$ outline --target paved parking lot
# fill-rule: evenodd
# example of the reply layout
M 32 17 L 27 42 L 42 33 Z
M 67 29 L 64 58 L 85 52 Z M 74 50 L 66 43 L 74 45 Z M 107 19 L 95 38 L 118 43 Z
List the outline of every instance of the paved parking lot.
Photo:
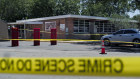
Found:
M 51 47 L 50 42 L 41 42 L 41 46 L 33 46 L 33 42 L 29 41 L 20 41 L 20 46 L 16 47 L 11 47 L 11 43 L 10 41 L 6 41 L 4 42 L 0 42 L 0 57 L 93 57 L 100 56 L 98 57 L 107 56 L 140 56 L 140 48 L 133 48 L 132 46 L 128 46 L 110 47 L 106 47 L 106 53 L 108 54 L 103 55 L 99 54 L 101 51 L 101 45 L 98 43 L 83 44 L 71 43 L 58 43 L 58 45 L 52 46 Z M 91 79 L 118 79 L 118 78 L 122 79 L 126 79 L 137 78 L 135 77 L 104 77 L 82 76 L 63 76 L 45 75 L 28 75 L 4 74 L 0 74 L 0 79 L 34 79 L 68 79 L 86 79 L 84 78 Z

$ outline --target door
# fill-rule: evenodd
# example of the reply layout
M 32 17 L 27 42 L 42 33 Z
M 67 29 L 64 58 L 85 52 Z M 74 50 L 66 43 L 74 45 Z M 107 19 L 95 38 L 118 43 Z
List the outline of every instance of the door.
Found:
M 133 30 L 125 30 L 125 31 L 122 37 L 122 40 L 128 42 L 132 42 L 132 41 L 135 37 L 135 35 L 137 32 Z
M 124 33 L 124 30 L 120 30 L 116 32 L 116 34 L 115 32 L 111 38 L 112 40 L 111 39 L 112 43 L 114 41 L 122 41 L 122 37 Z

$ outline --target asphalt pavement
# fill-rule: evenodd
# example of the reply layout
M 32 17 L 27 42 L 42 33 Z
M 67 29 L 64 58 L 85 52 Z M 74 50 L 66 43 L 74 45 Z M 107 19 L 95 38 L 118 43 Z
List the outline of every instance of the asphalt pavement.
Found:
M 140 56 L 140 48 L 134 48 L 131 46 L 125 46 L 109 47 L 111 46 L 105 47 L 107 54 L 104 55 L 98 53 L 101 53 L 101 47 L 100 43 L 58 43 L 58 44 L 53 46 L 49 44 L 51 43 L 49 42 L 41 42 L 41 45 L 39 46 L 33 46 L 33 42 L 31 41 L 20 41 L 18 47 L 11 47 L 11 42 L 9 41 L 2 41 L 4 42 L 0 42 L 0 57 L 102 57 L 106 56 L 108 57 L 125 56 Z M 98 76 L 75 76 L 51 75 L 36 75 L 18 74 L 0 74 L 0 79 L 119 79 L 139 79 L 140 77 L 120 77 Z

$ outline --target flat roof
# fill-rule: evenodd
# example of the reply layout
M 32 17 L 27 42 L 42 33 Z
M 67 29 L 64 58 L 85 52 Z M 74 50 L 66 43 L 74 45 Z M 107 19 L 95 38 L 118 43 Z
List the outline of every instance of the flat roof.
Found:
M 33 22 L 47 20 L 51 20 L 58 19 L 69 18 L 73 18 L 86 19 L 90 19 L 103 20 L 107 20 L 111 19 L 107 17 L 102 17 L 92 16 L 78 15 L 60 15 L 58 16 L 52 16 L 48 17 L 36 18 L 24 20 L 18 20 L 17 19 L 16 24 L 22 24 L 23 22 L 23 24 L 27 22 Z M 130 22 L 133 22 L 138 23 L 138 21 L 134 20 L 130 20 Z M 119 21 L 119 20 L 118 19 L 118 21 Z M 10 24 L 10 23 L 9 22 L 9 24 Z M 14 24 L 14 23 L 13 22 L 13 24 Z
M 53 16 L 47 17 L 37 18 L 24 20 L 18 20 L 15 22 L 20 22 L 33 21 L 37 21 L 50 20 L 56 19 L 69 18 L 75 18 L 88 19 L 92 19 L 105 20 L 110 20 L 108 18 L 102 17 L 91 16 L 77 15 L 61 15 L 57 16 Z
M 27 24 L 43 24 L 43 22 L 31 22 L 27 21 L 29 22 L 17 22 L 7 23 L 10 25 L 17 25 L 24 24 L 22 25 Z

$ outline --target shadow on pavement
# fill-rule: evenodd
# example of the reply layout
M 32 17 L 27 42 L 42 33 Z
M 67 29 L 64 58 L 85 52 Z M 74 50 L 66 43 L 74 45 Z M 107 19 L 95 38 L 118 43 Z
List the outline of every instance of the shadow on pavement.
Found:
M 113 52 L 118 52 L 131 53 L 140 53 L 140 48 L 135 48 L 132 46 L 106 46 L 105 49 L 106 47 L 106 51 Z
M 131 53 L 140 53 L 140 48 L 135 48 L 132 46 L 105 46 L 105 51 L 108 52 L 118 52 Z M 97 45 L 96 45 L 92 48 L 89 49 L 91 50 L 101 50 L 101 46 Z
M 76 42 L 78 43 L 73 43 L 71 44 L 83 45 L 93 46 L 94 45 L 101 45 L 101 42 Z

